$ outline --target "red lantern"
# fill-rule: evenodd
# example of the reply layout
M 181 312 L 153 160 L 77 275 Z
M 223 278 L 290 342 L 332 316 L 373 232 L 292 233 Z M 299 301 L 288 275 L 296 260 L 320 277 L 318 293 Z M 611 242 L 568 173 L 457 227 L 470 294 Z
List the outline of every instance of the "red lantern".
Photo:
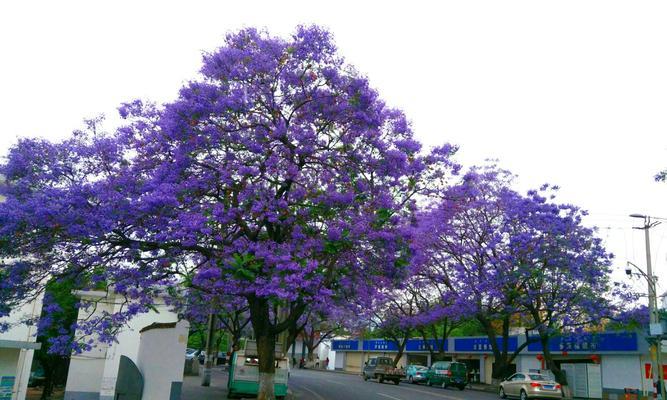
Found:
M 568 356 L 568 352 L 567 351 L 563 351 L 562 353 L 562 357 L 563 356 L 567 357 Z
M 542 361 L 544 358 L 542 354 L 538 354 L 536 357 L 537 360 Z
M 598 355 L 591 355 L 590 358 L 595 364 L 599 364 L 600 362 L 600 356 Z

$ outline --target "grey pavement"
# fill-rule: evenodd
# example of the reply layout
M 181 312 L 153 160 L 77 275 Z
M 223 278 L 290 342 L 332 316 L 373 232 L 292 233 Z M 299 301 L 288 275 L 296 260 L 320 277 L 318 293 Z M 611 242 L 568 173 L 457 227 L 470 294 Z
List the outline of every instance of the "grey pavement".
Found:
M 201 387 L 201 376 L 185 376 L 184 378 L 181 399 L 184 400 L 222 400 L 226 399 L 227 392 L 226 388 L 227 380 L 227 371 L 223 371 L 221 367 L 216 367 L 212 369 L 211 387 Z
M 481 400 L 498 399 L 498 394 L 473 390 L 443 389 L 439 387 L 430 387 L 423 385 L 413 385 L 403 381 L 397 386 L 392 383 L 385 383 L 381 384 L 372 380 L 364 382 L 361 376 L 312 370 L 293 370 L 290 378 L 289 385 L 296 400 L 435 400 Z

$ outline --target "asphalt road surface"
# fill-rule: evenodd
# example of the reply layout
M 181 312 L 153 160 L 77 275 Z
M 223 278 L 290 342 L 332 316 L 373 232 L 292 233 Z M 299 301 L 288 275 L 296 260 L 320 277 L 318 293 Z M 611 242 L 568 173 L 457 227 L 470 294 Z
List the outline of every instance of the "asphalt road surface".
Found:
M 374 380 L 364 381 L 360 376 L 338 373 L 293 369 L 288 383 L 297 400 L 429 400 L 480 400 L 499 399 L 497 394 L 471 390 L 460 391 L 456 388 L 443 389 L 439 387 L 429 387 L 425 385 L 413 385 L 402 381 L 399 386 L 392 383 L 385 383 L 381 384 Z

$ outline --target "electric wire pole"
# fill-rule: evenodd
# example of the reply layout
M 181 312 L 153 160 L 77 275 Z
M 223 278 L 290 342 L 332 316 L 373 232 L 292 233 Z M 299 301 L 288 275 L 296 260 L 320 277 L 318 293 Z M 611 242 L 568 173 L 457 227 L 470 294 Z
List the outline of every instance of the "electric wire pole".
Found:
M 657 298 L 656 285 L 657 277 L 653 275 L 650 248 L 650 240 L 649 229 L 658 225 L 660 221 L 654 221 L 648 216 L 637 214 L 632 214 L 631 217 L 636 218 L 641 218 L 645 221 L 643 227 L 634 227 L 634 229 L 644 230 L 646 251 L 646 277 L 649 287 L 649 301 L 650 323 L 649 334 L 651 338 L 651 346 L 655 352 L 654 369 L 653 378 L 656 388 L 659 388 L 661 399 L 666 400 L 665 395 L 664 372 L 662 362 L 662 337 L 664 333 L 662 331 Z M 656 375 L 659 377 L 656 385 Z

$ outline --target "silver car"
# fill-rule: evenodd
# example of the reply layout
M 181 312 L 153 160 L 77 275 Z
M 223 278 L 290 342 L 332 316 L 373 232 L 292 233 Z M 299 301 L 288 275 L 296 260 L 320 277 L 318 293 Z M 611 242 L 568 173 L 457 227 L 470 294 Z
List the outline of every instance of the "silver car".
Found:
M 517 397 L 522 400 L 543 398 L 546 399 L 562 399 L 561 385 L 554 381 L 548 379 L 542 375 L 535 373 L 525 372 L 521 372 L 513 375 L 504 381 L 500 383 L 499 394 L 501 398 L 512 397 Z

